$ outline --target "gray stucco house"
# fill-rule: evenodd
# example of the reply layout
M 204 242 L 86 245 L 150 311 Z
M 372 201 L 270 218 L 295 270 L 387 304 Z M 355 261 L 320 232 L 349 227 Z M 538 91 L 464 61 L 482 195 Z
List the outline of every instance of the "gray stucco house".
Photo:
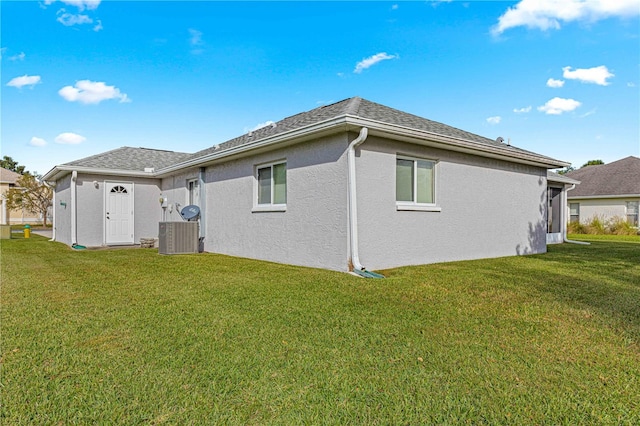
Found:
M 204 251 L 341 271 L 368 269 L 377 270 L 407 265 L 546 252 L 548 224 L 548 169 L 567 167 L 567 163 L 480 136 L 356 97 L 282 119 L 276 123 L 193 154 L 126 147 L 56 166 L 43 177 L 55 187 L 54 239 L 70 245 L 101 246 L 139 243 L 140 238 L 158 236 L 159 221 L 181 221 L 178 208 L 195 203 L 201 209 L 200 234 Z M 564 191 L 566 184 L 556 182 L 556 187 Z

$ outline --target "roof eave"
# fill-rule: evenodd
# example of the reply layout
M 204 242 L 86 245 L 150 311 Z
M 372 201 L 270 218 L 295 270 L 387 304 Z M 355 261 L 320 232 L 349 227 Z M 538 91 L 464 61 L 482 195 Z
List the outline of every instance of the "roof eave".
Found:
M 627 194 L 595 195 L 573 195 L 572 196 L 570 192 L 567 198 L 576 200 L 579 199 L 610 199 L 631 198 L 640 198 L 640 194 Z
M 554 176 L 547 175 L 547 180 L 548 182 L 559 183 L 563 184 L 576 185 L 580 184 L 580 181 L 573 179 L 567 177 L 562 175 Z
M 102 175 L 113 176 L 143 177 L 146 178 L 157 178 L 155 172 L 147 172 L 135 170 L 112 169 L 88 167 L 84 166 L 62 165 L 58 165 L 53 168 L 43 176 L 43 180 L 49 183 L 54 182 L 74 171 L 82 173 L 98 174 Z
M 181 170 L 193 167 L 200 167 L 216 163 L 216 162 L 229 159 L 229 157 L 238 157 L 244 155 L 250 151 L 255 151 L 263 149 L 270 149 L 275 146 L 288 145 L 294 144 L 318 137 L 333 134 L 343 130 L 348 130 L 346 116 L 339 116 L 304 127 L 285 132 L 251 142 L 226 149 L 220 151 L 216 151 L 194 159 L 177 163 L 161 169 L 157 171 L 156 176 L 160 177 L 164 177 Z
M 350 124 L 369 127 L 369 134 L 403 140 L 410 143 L 416 143 L 429 146 L 491 158 L 499 159 L 517 163 L 532 165 L 549 169 L 569 166 L 570 163 L 542 156 L 516 151 L 512 151 L 507 147 L 494 147 L 467 140 L 425 131 L 358 117 L 350 117 Z
M 186 161 L 177 163 L 159 170 L 155 175 L 162 178 L 185 168 L 209 165 L 232 156 L 239 156 L 251 151 L 262 149 L 282 144 L 293 144 L 316 137 L 333 133 L 343 130 L 351 130 L 356 131 L 363 127 L 369 128 L 370 134 L 387 137 L 398 140 L 425 145 L 497 159 L 551 169 L 570 166 L 570 163 L 541 156 L 524 153 L 516 151 L 511 151 L 507 148 L 494 147 L 467 140 L 401 126 L 345 114 L 340 116 L 307 126 L 265 138 L 217 152 L 213 152 L 201 157 Z

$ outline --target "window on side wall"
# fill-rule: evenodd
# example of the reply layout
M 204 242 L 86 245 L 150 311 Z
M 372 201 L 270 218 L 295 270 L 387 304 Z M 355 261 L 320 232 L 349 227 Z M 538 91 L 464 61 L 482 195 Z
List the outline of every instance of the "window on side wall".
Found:
M 579 203 L 571 203 L 570 202 L 569 207 L 570 222 L 579 222 L 580 220 L 580 207 Z
M 189 179 L 187 182 L 188 197 L 187 201 L 188 205 L 197 205 L 199 202 L 199 184 L 198 179 Z
M 396 202 L 397 210 L 411 210 L 438 211 L 442 210 L 436 205 L 436 161 L 432 160 L 402 156 L 398 155 L 396 159 Z
M 287 179 L 286 162 L 278 162 L 262 165 L 256 167 L 256 203 L 254 207 L 254 211 L 285 211 L 287 199 Z
M 636 201 L 630 201 L 626 203 L 626 208 L 627 222 L 633 226 L 638 227 L 639 223 L 639 206 L 640 202 Z

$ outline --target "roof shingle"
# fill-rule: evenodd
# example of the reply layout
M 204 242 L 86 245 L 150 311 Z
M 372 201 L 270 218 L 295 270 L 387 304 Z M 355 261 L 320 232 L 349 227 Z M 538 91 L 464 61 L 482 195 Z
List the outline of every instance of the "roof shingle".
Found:
M 143 148 L 124 147 L 64 164 L 66 166 L 76 166 L 103 169 L 142 171 L 148 167 L 152 167 L 157 171 L 170 166 L 178 166 L 183 162 L 195 162 L 214 152 L 219 152 L 292 131 L 305 128 L 328 120 L 349 117 L 364 119 L 421 131 L 499 149 L 508 152 L 528 155 L 554 162 L 558 161 L 547 157 L 449 126 L 357 97 L 354 97 L 287 117 L 273 124 L 247 133 L 215 146 L 210 147 L 192 154 Z
M 572 198 L 596 196 L 636 195 L 640 194 L 640 158 L 630 156 L 608 164 L 587 166 L 577 170 L 568 173 L 565 175 L 581 182 L 576 188 L 568 193 L 568 198 Z
M 7 169 L 3 168 L 0 167 L 0 182 L 5 183 L 14 184 L 21 176 L 20 174 Z
M 317 108 L 288 117 L 276 123 L 245 134 L 215 146 L 194 153 L 189 159 L 193 160 L 207 155 L 216 151 L 220 151 L 250 143 L 262 139 L 322 122 L 331 119 L 348 115 L 428 132 L 435 134 L 454 138 L 526 154 L 532 154 L 542 158 L 550 158 L 515 147 L 506 145 L 497 141 L 465 131 L 437 122 L 357 97 L 354 97 Z
M 88 167 L 92 168 L 137 171 L 144 171 L 145 168 L 155 168 L 156 170 L 176 163 L 188 158 L 191 154 L 178 152 L 145 148 L 123 147 L 67 163 L 64 165 L 71 166 Z

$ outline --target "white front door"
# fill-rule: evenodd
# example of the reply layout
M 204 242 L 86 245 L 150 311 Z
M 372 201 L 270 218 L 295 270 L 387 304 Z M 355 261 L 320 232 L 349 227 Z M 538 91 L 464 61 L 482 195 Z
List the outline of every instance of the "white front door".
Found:
M 107 245 L 118 244 L 133 244 L 134 240 L 133 231 L 134 218 L 133 203 L 133 183 L 109 182 L 105 182 L 105 241 Z

